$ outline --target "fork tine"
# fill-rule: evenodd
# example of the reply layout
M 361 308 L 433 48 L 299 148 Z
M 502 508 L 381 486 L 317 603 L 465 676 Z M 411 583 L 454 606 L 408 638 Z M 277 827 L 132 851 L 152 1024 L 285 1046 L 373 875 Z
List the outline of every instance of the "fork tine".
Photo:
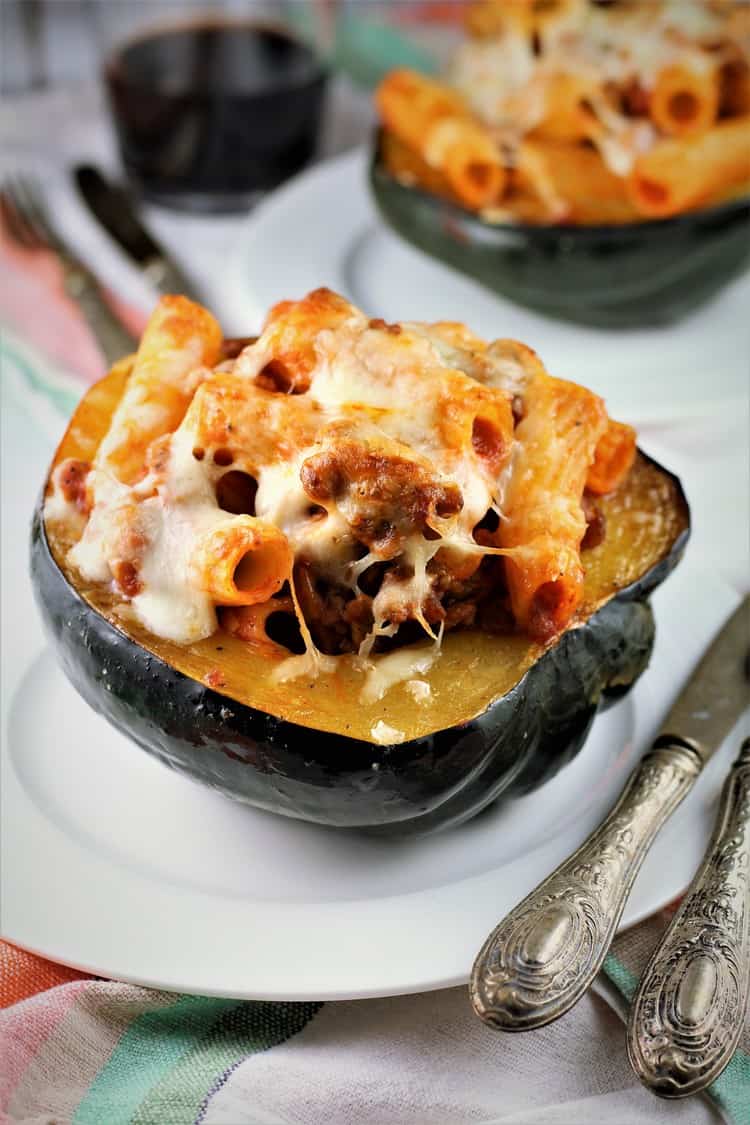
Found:
M 76 303 L 86 323 L 98 342 L 107 360 L 111 363 L 123 355 L 133 351 L 134 341 L 105 300 L 96 277 L 66 244 L 64 237 L 58 234 L 45 202 L 43 187 L 35 176 L 17 174 L 6 177 L 0 188 L 0 204 L 9 226 L 9 232 L 15 232 L 18 242 L 54 251 L 59 261 L 65 293 Z
M 62 248 L 59 239 L 56 235 L 53 227 L 48 218 L 41 194 L 37 185 L 33 178 L 19 173 L 14 178 L 14 196 L 17 201 L 24 216 L 37 235 L 40 242 L 60 252 Z
M 39 247 L 39 239 L 21 213 L 14 198 L 11 186 L 6 182 L 0 192 L 0 212 L 9 235 L 11 239 L 19 245 L 29 249 L 35 249 Z
M 8 203 L 8 215 L 11 221 L 15 220 L 15 226 L 19 235 L 25 236 L 25 244 L 30 247 L 39 248 L 44 242 L 29 213 L 26 198 L 19 184 L 19 177 L 11 174 L 7 177 L 4 185 Z

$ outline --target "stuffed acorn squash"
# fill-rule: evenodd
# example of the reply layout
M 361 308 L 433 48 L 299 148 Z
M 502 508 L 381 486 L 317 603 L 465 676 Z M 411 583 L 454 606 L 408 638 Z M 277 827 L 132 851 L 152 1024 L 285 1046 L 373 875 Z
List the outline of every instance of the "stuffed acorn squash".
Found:
M 271 673 L 290 655 L 279 642 L 254 643 L 223 628 L 188 643 L 157 635 L 134 616 L 120 586 L 85 579 L 68 554 L 81 530 L 44 516 L 56 468 L 64 464 L 92 462 L 128 385 L 133 360 L 122 363 L 85 395 L 56 454 L 32 523 L 31 568 L 36 598 L 63 669 L 83 698 L 112 724 L 165 763 L 233 797 L 268 810 L 328 825 L 391 833 L 420 833 L 460 823 L 503 794 L 526 792 L 551 778 L 581 747 L 597 709 L 627 690 L 648 664 L 655 628 L 647 597 L 680 560 L 689 532 L 689 510 L 678 479 L 640 452 L 622 486 L 598 502 L 607 530 L 603 542 L 584 551 L 585 579 L 581 601 L 568 627 L 554 639 L 533 639 L 517 630 L 500 634 L 468 628 L 445 633 L 439 660 L 419 666 L 420 646 L 412 650 L 423 688 L 418 699 L 412 680 L 401 679 L 384 692 L 362 695 L 362 669 L 348 656 L 326 663 L 317 674 L 280 680 Z

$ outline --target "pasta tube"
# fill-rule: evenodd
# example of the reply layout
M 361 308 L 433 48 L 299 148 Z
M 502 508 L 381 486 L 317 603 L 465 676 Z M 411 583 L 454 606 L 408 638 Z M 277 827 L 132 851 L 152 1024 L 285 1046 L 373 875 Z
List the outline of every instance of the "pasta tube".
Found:
M 513 419 L 510 402 L 507 395 L 493 388 L 477 384 L 463 389 L 459 398 L 450 386 L 440 405 L 439 431 L 446 447 L 453 450 L 462 458 L 471 449 L 479 469 L 492 481 L 497 477 L 509 458 L 513 441 Z
M 457 202 L 457 198 L 443 172 L 428 165 L 421 156 L 390 131 L 384 131 L 381 143 L 381 154 L 385 165 L 393 176 L 401 182 L 410 186 L 415 185 L 428 192 Z
M 278 591 L 290 577 L 293 563 L 292 550 L 284 534 L 274 525 L 247 515 L 225 520 L 199 535 L 192 546 L 188 567 L 190 585 L 206 594 L 217 604 L 235 606 L 253 605 L 265 601 Z
M 554 176 L 549 166 L 547 149 L 542 145 L 526 142 L 521 145 L 517 155 L 516 165 L 519 189 L 536 200 L 536 206 L 533 210 L 533 221 L 546 222 L 560 222 L 566 218 L 568 206 L 558 190 Z
M 296 301 L 288 300 L 277 303 L 270 311 L 257 344 L 238 360 L 235 370 L 243 375 L 254 375 L 259 383 L 277 391 L 301 393 L 309 389 L 311 372 L 316 363 L 315 340 L 317 333 L 326 328 L 335 328 L 353 314 L 352 306 L 343 298 L 329 289 L 323 287 L 309 293 L 305 298 Z M 268 359 L 259 377 L 254 368 L 256 356 L 265 354 Z
M 506 173 L 499 151 L 489 131 L 474 118 L 459 95 L 447 87 L 413 71 L 397 70 L 385 76 L 376 93 L 376 101 L 384 124 L 428 164 L 443 173 L 456 197 L 468 208 L 478 209 L 499 200 L 506 186 Z
M 524 397 L 525 414 L 515 430 L 516 444 L 512 467 L 502 500 L 503 517 L 498 528 L 499 547 L 509 549 L 506 561 L 506 576 L 513 614 L 522 627 L 538 640 L 545 641 L 566 628 L 582 598 L 584 573 L 580 558 L 580 545 L 586 526 L 581 501 L 587 476 L 597 444 L 608 426 L 603 400 L 578 385 L 541 374 L 530 381 Z
M 490 343 L 487 353 L 492 362 L 486 376 L 485 381 L 512 396 L 522 395 L 531 379 L 537 376 L 546 376 L 546 370 L 538 354 L 531 348 L 519 341 L 508 338 L 500 338 Z
M 132 484 L 146 474 L 146 449 L 155 439 L 176 429 L 184 416 L 196 387 L 201 368 L 218 363 L 222 334 L 219 324 L 207 310 L 182 296 L 164 296 L 160 300 L 145 329 L 125 391 L 113 416 L 109 430 L 98 450 L 94 465 L 126 484 Z
M 636 432 L 630 425 L 609 420 L 607 428 L 596 446 L 594 460 L 588 471 L 585 488 L 600 496 L 615 490 L 628 473 L 634 461 L 636 452 Z
M 194 438 L 193 456 L 198 460 L 208 459 L 222 466 L 230 465 L 253 473 L 262 465 L 292 459 L 295 453 L 313 442 L 323 416 L 317 405 L 308 396 L 280 394 L 250 383 L 239 374 L 217 372 L 207 379 L 197 391 L 184 422 Z
M 689 140 L 673 138 L 663 141 L 637 159 L 627 183 L 628 193 L 639 213 L 651 218 L 672 216 L 740 186 L 750 179 L 750 117 L 723 120 L 699 137 Z
M 603 127 L 596 114 L 593 106 L 597 98 L 601 96 L 601 81 L 567 72 L 559 72 L 550 75 L 545 84 L 544 115 L 534 130 L 535 136 L 558 141 L 578 141 L 595 139 L 603 133 Z
M 687 138 L 697 136 L 709 129 L 715 122 L 719 108 L 719 75 L 716 69 L 707 67 L 699 71 L 683 65 L 671 65 L 659 72 L 649 100 L 649 109 L 651 120 L 660 131 L 672 136 Z
M 639 219 L 639 214 L 628 195 L 623 178 L 612 173 L 596 150 L 577 144 L 557 142 L 528 141 L 523 144 L 520 164 L 529 186 L 534 188 L 541 197 L 552 201 L 549 205 L 548 221 L 555 220 L 556 214 L 551 208 L 563 213 L 566 221 L 579 224 L 614 224 L 630 222 Z

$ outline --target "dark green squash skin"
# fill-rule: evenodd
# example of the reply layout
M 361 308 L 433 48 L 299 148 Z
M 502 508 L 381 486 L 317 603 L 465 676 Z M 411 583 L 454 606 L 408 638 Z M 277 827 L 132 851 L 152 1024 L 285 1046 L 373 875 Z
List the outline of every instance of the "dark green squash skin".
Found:
M 119 730 L 168 765 L 235 798 L 274 812 L 332 826 L 355 828 L 386 834 L 419 834 L 462 823 L 500 796 L 528 792 L 550 779 L 581 748 L 597 709 L 629 689 L 649 662 L 655 627 L 647 595 L 668 576 L 681 557 L 690 531 L 686 527 L 665 558 L 629 587 L 620 591 L 581 626 L 570 630 L 530 668 L 511 691 L 469 722 L 388 748 L 283 721 L 225 696 L 178 671 L 137 644 L 86 603 L 62 573 L 51 554 L 44 529 L 41 497 L 32 523 L 31 572 L 36 601 L 64 672 L 85 701 Z
M 742 199 L 668 219 L 618 225 L 584 226 L 563 225 L 493 224 L 447 200 L 396 180 L 379 158 L 379 135 L 375 142 L 369 174 L 371 190 L 383 220 L 405 240 L 504 297 L 558 319 L 607 328 L 641 327 L 671 323 L 687 316 L 745 270 L 750 260 L 750 200 Z

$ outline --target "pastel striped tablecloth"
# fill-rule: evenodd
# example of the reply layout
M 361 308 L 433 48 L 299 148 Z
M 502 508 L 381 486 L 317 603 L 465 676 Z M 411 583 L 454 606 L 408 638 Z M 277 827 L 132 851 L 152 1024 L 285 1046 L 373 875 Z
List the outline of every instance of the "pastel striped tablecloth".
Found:
M 0 942 L 0 1120 L 20 1125 L 124 1125 L 135 1122 L 162 1125 L 456 1125 L 482 1122 L 520 1125 L 635 1125 L 657 1121 L 702 1125 L 723 1119 L 735 1125 L 750 1125 L 750 1030 L 746 1029 L 740 1050 L 707 1098 L 693 1098 L 681 1103 L 661 1103 L 638 1085 L 626 1062 L 622 1018 L 642 967 L 667 919 L 663 913 L 619 937 L 596 987 L 565 1020 L 527 1036 L 504 1036 L 489 1031 L 472 1015 L 465 988 L 379 1000 L 319 1004 L 236 1001 L 168 993 L 89 977 Z M 4 269 L 0 317 L 15 330 L 4 338 L 3 380 L 13 379 L 28 408 L 29 423 L 44 426 L 71 409 L 80 388 L 96 374 L 101 363 L 74 312 L 62 302 L 53 265 L 42 257 L 26 263 L 0 242 L 0 269 Z M 36 364 L 22 337 L 73 364 L 79 381 L 54 376 L 54 366 Z
M 1 942 L 0 946 L 0 1047 L 2 1104 L 10 1121 L 45 1120 L 91 1125 L 125 1123 L 203 1121 L 210 1099 L 246 1057 L 280 1044 L 301 1030 L 321 1006 L 313 1003 L 252 1003 L 168 993 L 89 978 Z
M 723 1119 L 735 1125 L 750 1123 L 750 1034 L 711 1092 L 715 1110 L 703 1099 L 661 1104 L 635 1084 L 624 1057 L 623 1028 L 614 1010 L 624 1012 L 644 961 L 667 920 L 666 912 L 618 938 L 596 995 L 588 995 L 566 1020 L 528 1036 L 501 1036 L 487 1030 L 471 1015 L 465 989 L 388 1000 L 326 1003 L 243 1002 L 169 993 L 89 978 L 0 942 L 0 1119 L 15 1123 L 74 1123 L 78 1125 L 317 1125 L 320 1121 L 332 1125 L 460 1125 L 465 1122 L 608 1123 L 619 1125 L 664 1120 L 698 1125 Z

